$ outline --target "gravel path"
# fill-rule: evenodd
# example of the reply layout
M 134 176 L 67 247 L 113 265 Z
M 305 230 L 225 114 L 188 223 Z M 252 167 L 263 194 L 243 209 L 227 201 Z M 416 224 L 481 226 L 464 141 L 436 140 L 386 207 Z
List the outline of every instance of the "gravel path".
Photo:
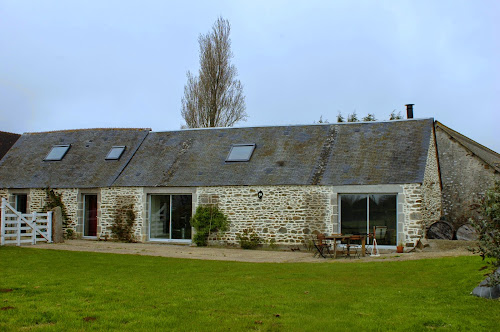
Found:
M 381 253 L 380 257 L 366 257 L 359 259 L 349 259 L 339 258 L 335 260 L 331 259 L 314 258 L 312 253 L 301 247 L 301 251 L 267 250 L 245 250 L 234 248 L 220 248 L 194 247 L 186 245 L 180 245 L 149 243 L 124 243 L 108 241 L 74 240 L 67 240 L 63 243 L 53 244 L 37 244 L 32 248 L 43 249 L 100 252 L 104 253 L 127 254 L 209 260 L 280 263 L 295 263 L 299 262 L 320 263 L 337 263 L 387 261 L 394 261 L 456 256 L 473 255 L 467 250 L 467 246 L 475 246 L 474 242 L 461 241 L 431 240 L 427 241 L 429 247 L 409 253 L 399 254 L 392 252 Z

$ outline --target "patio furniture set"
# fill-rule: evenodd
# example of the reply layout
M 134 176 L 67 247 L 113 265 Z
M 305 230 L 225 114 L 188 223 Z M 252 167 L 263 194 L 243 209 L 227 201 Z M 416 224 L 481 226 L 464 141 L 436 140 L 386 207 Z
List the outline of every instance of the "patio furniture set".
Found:
M 314 257 L 335 258 L 342 256 L 346 258 L 356 258 L 365 257 L 367 253 L 368 255 L 379 256 L 377 245 L 377 240 L 383 239 L 387 232 L 387 226 L 375 226 L 373 229 L 373 233 L 363 234 L 322 234 L 312 235 L 312 240 L 315 250 Z M 367 242 L 367 238 L 369 238 L 372 247 L 370 253 L 366 246 Z

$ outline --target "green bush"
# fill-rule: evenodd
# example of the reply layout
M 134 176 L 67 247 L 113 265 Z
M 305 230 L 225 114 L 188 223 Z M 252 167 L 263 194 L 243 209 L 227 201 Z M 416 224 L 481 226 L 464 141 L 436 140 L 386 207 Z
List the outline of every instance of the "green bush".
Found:
M 74 239 L 75 233 L 74 235 L 74 230 L 72 229 L 66 229 L 65 236 L 66 239 Z
M 256 249 L 259 244 L 260 244 L 262 240 L 253 229 L 246 229 L 244 230 L 243 230 L 242 234 L 237 234 L 237 237 L 240 244 L 241 248 L 246 249 Z
M 480 218 L 476 220 L 470 219 L 471 224 L 474 226 L 479 236 L 479 248 L 474 251 L 478 253 L 484 258 L 486 257 L 493 258 L 492 263 L 493 270 L 490 276 L 490 286 L 499 285 L 500 283 L 500 275 L 493 272 L 500 267 L 500 181 L 496 181 L 493 187 L 487 190 L 484 197 L 481 202 L 479 210 L 483 218 Z
M 119 240 L 125 242 L 136 242 L 135 238 L 133 234 L 133 228 L 135 220 L 135 214 L 133 210 L 133 205 L 122 207 L 122 208 L 118 210 L 113 222 L 110 228 L 113 235 Z
M 207 246 L 209 237 L 211 233 L 218 232 L 223 233 L 229 229 L 229 224 L 227 216 L 219 209 L 217 205 L 200 205 L 196 210 L 196 214 L 192 217 L 191 222 L 192 226 L 195 228 L 196 232 L 193 239 L 197 246 Z

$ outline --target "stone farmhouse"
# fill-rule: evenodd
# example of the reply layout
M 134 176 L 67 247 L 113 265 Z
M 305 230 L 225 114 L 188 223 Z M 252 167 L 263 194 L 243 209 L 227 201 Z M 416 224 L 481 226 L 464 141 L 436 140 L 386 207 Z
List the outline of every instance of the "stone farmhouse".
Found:
M 47 198 L 46 187 L 62 195 L 68 214 L 68 227 L 79 237 L 90 239 L 112 238 L 110 226 L 124 207 L 132 207 L 136 216 L 134 233 L 137 240 L 182 243 L 191 243 L 193 231 L 189 221 L 197 206 L 216 203 L 229 216 L 230 230 L 217 239 L 223 243 L 235 244 L 239 233 L 246 229 L 253 230 L 266 240 L 274 239 L 279 245 L 295 245 L 306 242 L 314 232 L 356 234 L 369 233 L 374 226 L 387 226 L 386 236 L 378 245 L 393 247 L 402 242 L 411 247 L 423 236 L 427 226 L 440 219 L 447 202 L 442 198 L 441 181 L 443 169 L 437 158 L 447 151 L 435 145 L 445 139 L 442 125 L 432 119 L 410 119 L 395 121 L 236 128 L 196 129 L 153 133 L 150 129 L 86 129 L 24 134 L 0 162 L 0 197 L 6 197 L 12 205 L 26 212 L 42 210 Z

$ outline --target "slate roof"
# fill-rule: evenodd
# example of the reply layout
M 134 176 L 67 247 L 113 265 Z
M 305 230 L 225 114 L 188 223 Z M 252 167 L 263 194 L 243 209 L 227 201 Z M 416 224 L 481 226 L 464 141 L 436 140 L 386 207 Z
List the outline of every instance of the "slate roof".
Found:
M 93 188 L 115 186 L 161 187 L 166 186 L 192 187 L 203 186 L 256 185 L 367 185 L 423 182 L 428 149 L 433 127 L 433 119 L 412 119 L 398 121 L 239 128 L 222 128 L 198 129 L 163 132 L 151 132 L 147 129 L 94 129 L 24 134 L 0 163 L 0 188 Z M 250 161 L 245 162 L 225 162 L 232 144 L 257 144 Z M 62 161 L 43 161 L 52 145 L 71 144 L 71 148 Z M 120 160 L 104 160 L 111 147 L 121 145 L 128 146 Z
M 72 130 L 23 134 L 6 155 L 0 162 L 0 188 L 44 188 L 49 186 L 53 188 L 85 188 L 108 187 L 113 183 L 147 135 L 150 129 L 86 129 L 82 130 Z M 61 161 L 43 161 L 53 145 L 71 144 L 70 149 Z M 122 145 L 127 147 L 119 160 L 104 160 L 111 147 Z
M 3 157 L 19 138 L 21 135 L 13 133 L 6 132 L 0 131 L 0 161 Z
M 441 129 L 460 144 L 498 172 L 500 172 L 500 154 L 486 147 L 463 135 L 446 126 L 438 121 L 436 121 L 435 125 L 437 129 Z
M 328 124 L 242 128 L 227 128 L 188 130 L 165 132 L 151 132 L 125 170 L 114 183 L 115 186 L 217 186 L 240 185 L 333 185 L 413 183 L 423 182 L 428 149 L 433 128 L 433 119 L 379 122 Z M 256 148 L 249 162 L 225 162 L 232 144 L 247 144 L 255 142 Z

